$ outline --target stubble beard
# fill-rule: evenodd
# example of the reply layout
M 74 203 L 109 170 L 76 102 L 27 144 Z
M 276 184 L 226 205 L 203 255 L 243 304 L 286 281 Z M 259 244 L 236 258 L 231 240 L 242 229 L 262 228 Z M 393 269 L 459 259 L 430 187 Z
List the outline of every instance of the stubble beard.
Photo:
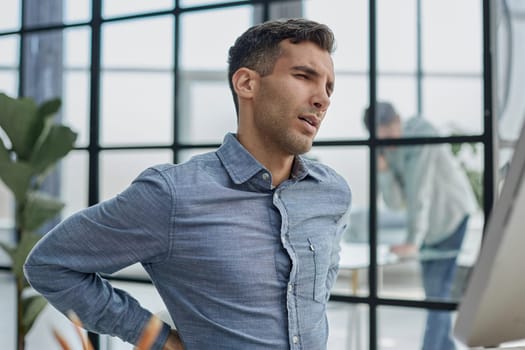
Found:
M 256 112 L 255 122 L 258 129 L 265 135 L 264 137 L 269 144 L 275 151 L 284 153 L 295 156 L 307 153 L 312 147 L 314 136 L 310 136 L 302 133 L 298 128 L 295 128 L 291 119 L 296 113 L 287 109 L 283 110 L 278 107 L 282 106 L 286 106 L 288 102 L 284 96 L 275 93 L 272 89 L 266 89 L 261 91 L 261 95 L 264 96 L 267 101 L 271 101 L 272 103 L 267 104 Z
M 301 132 L 290 127 L 283 127 L 283 124 L 273 121 L 267 127 L 272 144 L 276 146 L 281 151 L 294 156 L 307 153 L 312 148 L 313 140 L 310 136 L 301 133 Z

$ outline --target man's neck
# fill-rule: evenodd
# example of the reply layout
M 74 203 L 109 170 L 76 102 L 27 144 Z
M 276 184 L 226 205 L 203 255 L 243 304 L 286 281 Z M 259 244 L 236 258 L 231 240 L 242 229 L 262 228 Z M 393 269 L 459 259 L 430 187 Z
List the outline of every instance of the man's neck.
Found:
M 248 140 L 245 140 L 242 134 L 236 134 L 239 141 L 253 157 L 263 165 L 271 173 L 272 179 L 272 185 L 276 187 L 290 177 L 295 157 L 292 155 L 268 149 L 265 145 L 258 145 Z

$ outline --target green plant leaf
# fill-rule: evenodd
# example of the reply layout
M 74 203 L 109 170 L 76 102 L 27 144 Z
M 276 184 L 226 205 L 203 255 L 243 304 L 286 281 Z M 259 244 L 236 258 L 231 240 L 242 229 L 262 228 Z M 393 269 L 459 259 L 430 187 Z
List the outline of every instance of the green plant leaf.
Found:
M 0 92 L 0 125 L 10 139 L 14 151 L 15 151 L 19 160 L 27 160 L 31 154 L 32 149 L 38 137 L 34 132 L 35 126 L 38 123 L 36 103 L 31 98 L 24 98 L 14 99 Z
M 35 149 L 31 157 L 30 162 L 36 173 L 43 173 L 56 162 L 63 157 L 73 149 L 77 134 L 68 127 L 61 125 L 48 123 L 44 129 L 35 147 Z
M 47 118 L 56 114 L 60 108 L 61 104 L 61 102 L 60 98 L 56 98 L 45 101 L 39 106 L 37 114 L 39 119 L 44 120 Z
M 45 307 L 47 303 L 46 299 L 40 295 L 30 295 L 32 296 L 22 298 L 23 313 L 22 318 L 22 322 L 25 334 L 27 334 L 33 325 L 38 316 Z
M 0 137 L 0 166 L 3 166 L 4 163 L 7 163 L 11 161 L 10 159 L 9 152 L 5 146 L 5 145 L 2 139 Z
M 21 161 L 17 162 L 13 162 L 9 161 L 9 162 L 0 163 L 0 177 L 9 189 L 14 193 L 15 199 L 19 202 L 24 202 L 26 193 L 29 189 L 34 170 L 28 163 Z
M 44 127 L 47 123 L 58 111 L 61 105 L 61 101 L 59 98 L 55 98 L 43 102 L 38 108 L 37 113 L 36 111 L 37 116 L 35 121 L 30 131 L 31 137 L 34 140 L 38 140 L 44 129 Z
M 41 239 L 42 235 L 37 234 L 30 232 L 24 231 L 21 236 L 21 239 L 18 244 L 14 250 L 12 257 L 12 271 L 14 275 L 18 278 L 24 278 L 23 265 L 29 253 L 36 243 Z
M 42 224 L 58 215 L 64 206 L 64 203 L 57 199 L 45 193 L 36 191 L 32 191 L 28 194 L 23 213 L 23 219 L 22 226 L 24 230 L 33 231 L 39 228 Z
M 461 149 L 462 145 L 463 144 L 459 144 L 455 143 L 450 145 L 452 152 L 454 156 L 457 156 Z

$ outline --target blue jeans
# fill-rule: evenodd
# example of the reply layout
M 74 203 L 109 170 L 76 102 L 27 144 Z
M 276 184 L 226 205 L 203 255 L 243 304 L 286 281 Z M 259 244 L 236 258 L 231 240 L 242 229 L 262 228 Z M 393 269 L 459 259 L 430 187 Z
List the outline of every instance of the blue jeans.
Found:
M 445 300 L 449 299 L 456 271 L 456 263 L 457 253 L 452 257 L 448 257 L 441 259 L 437 259 L 425 260 L 421 262 L 423 285 L 427 299 L 432 299 Z M 428 311 L 422 350 L 455 350 L 455 345 L 451 333 L 451 314 L 447 311 Z M 431 245 L 424 245 L 421 249 L 431 249 L 434 251 L 443 251 L 445 255 L 451 251 L 458 251 L 461 247 L 465 234 L 469 216 L 466 216 L 455 230 L 449 237 L 442 241 Z

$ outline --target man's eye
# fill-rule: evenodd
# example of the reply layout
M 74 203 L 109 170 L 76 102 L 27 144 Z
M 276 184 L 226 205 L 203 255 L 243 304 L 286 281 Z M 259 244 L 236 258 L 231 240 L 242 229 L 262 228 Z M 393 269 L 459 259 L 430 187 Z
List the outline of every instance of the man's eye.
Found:
M 303 79 L 308 79 L 308 76 L 304 74 L 296 74 L 296 77 Z

